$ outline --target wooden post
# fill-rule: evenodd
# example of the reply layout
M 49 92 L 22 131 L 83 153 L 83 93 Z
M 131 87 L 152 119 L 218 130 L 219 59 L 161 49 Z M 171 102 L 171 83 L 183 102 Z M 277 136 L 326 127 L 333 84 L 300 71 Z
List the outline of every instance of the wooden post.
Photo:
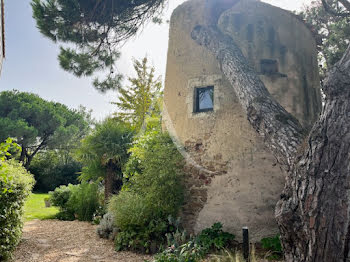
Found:
M 250 247 L 249 240 L 249 236 L 248 227 L 244 227 L 242 228 L 243 238 L 243 256 L 245 260 L 246 261 L 248 262 L 249 260 L 249 245 Z

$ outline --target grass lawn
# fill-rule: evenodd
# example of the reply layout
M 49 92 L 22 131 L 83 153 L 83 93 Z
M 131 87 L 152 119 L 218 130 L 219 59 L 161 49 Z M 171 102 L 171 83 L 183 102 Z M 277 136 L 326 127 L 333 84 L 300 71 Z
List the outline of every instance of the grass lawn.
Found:
M 47 208 L 45 206 L 44 199 L 50 196 L 47 194 L 42 194 L 32 193 L 28 198 L 28 199 L 25 204 L 24 209 L 24 222 L 29 221 L 35 219 L 41 219 L 39 220 L 53 218 L 57 214 L 59 210 L 55 207 L 51 207 Z

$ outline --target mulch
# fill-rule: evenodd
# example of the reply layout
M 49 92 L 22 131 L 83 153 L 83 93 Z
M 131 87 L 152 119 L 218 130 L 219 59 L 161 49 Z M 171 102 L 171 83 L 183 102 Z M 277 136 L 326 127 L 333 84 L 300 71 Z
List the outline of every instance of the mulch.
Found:
M 86 222 L 74 221 L 44 220 L 34 220 L 24 224 L 22 239 L 14 254 L 13 262 L 102 262 L 139 262 L 152 259 L 151 256 L 129 252 L 115 252 L 113 241 L 99 238 L 96 232 L 96 226 Z

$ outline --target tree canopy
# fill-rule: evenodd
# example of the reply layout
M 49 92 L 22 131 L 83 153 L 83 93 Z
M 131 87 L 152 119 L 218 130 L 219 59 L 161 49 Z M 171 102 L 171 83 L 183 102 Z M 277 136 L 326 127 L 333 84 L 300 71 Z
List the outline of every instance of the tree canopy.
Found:
M 118 49 L 122 43 L 136 34 L 140 27 L 153 18 L 154 18 L 162 11 L 167 0 L 103 0 L 99 1 L 91 0 L 32 0 L 33 16 L 41 33 L 53 41 L 63 44 L 73 44 L 74 48 L 61 46 L 60 51 L 59 60 L 61 67 L 77 76 L 90 76 L 95 72 L 101 70 L 108 70 L 106 78 L 101 81 L 96 77 L 94 81 L 94 85 L 98 90 L 103 91 L 110 89 L 116 89 L 120 87 L 121 76 L 114 67 L 114 63 L 118 59 L 120 54 Z
M 47 101 L 34 94 L 30 93 L 15 91 L 5 91 L 0 93 L 0 141 L 4 141 L 8 137 L 13 137 L 17 139 L 17 142 L 21 147 L 20 161 L 22 161 L 25 167 L 28 168 L 33 158 L 40 150 L 49 149 L 58 149 L 71 147 L 84 136 L 89 128 L 88 118 L 90 117 L 83 107 L 79 110 L 72 110 L 68 108 L 63 104 Z
M 160 115 L 160 111 L 159 100 L 162 94 L 161 91 L 162 86 L 160 77 L 156 78 L 154 74 L 155 68 L 147 66 L 148 60 L 146 56 L 142 61 L 134 60 L 134 68 L 138 77 L 129 77 L 128 79 L 131 85 L 125 88 L 120 88 L 119 93 L 118 102 L 112 103 L 117 105 L 118 110 L 115 114 L 116 117 L 122 121 L 131 125 L 134 130 L 138 131 L 145 123 L 146 117 L 154 117 Z
M 322 77 L 324 79 L 326 71 L 338 61 L 340 60 L 350 42 L 350 11 L 346 7 L 346 1 L 331 0 L 327 1 L 323 0 L 324 1 L 313 1 L 311 5 L 307 6 L 300 14 L 307 24 L 311 25 L 316 36 L 318 47 L 319 59 L 321 67 L 320 72 Z

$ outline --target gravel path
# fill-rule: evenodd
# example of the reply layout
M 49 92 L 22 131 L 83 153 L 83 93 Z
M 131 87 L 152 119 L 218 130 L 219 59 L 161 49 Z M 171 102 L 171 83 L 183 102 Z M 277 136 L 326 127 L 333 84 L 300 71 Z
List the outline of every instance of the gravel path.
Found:
M 13 262 L 113 262 L 117 261 L 122 262 L 142 262 L 146 259 L 151 260 L 150 256 L 141 255 L 129 252 L 118 252 L 114 251 L 113 242 L 98 237 L 96 233 L 96 226 L 90 224 L 85 222 L 75 221 L 42 220 L 35 220 L 25 223 L 21 242 L 15 252 Z

